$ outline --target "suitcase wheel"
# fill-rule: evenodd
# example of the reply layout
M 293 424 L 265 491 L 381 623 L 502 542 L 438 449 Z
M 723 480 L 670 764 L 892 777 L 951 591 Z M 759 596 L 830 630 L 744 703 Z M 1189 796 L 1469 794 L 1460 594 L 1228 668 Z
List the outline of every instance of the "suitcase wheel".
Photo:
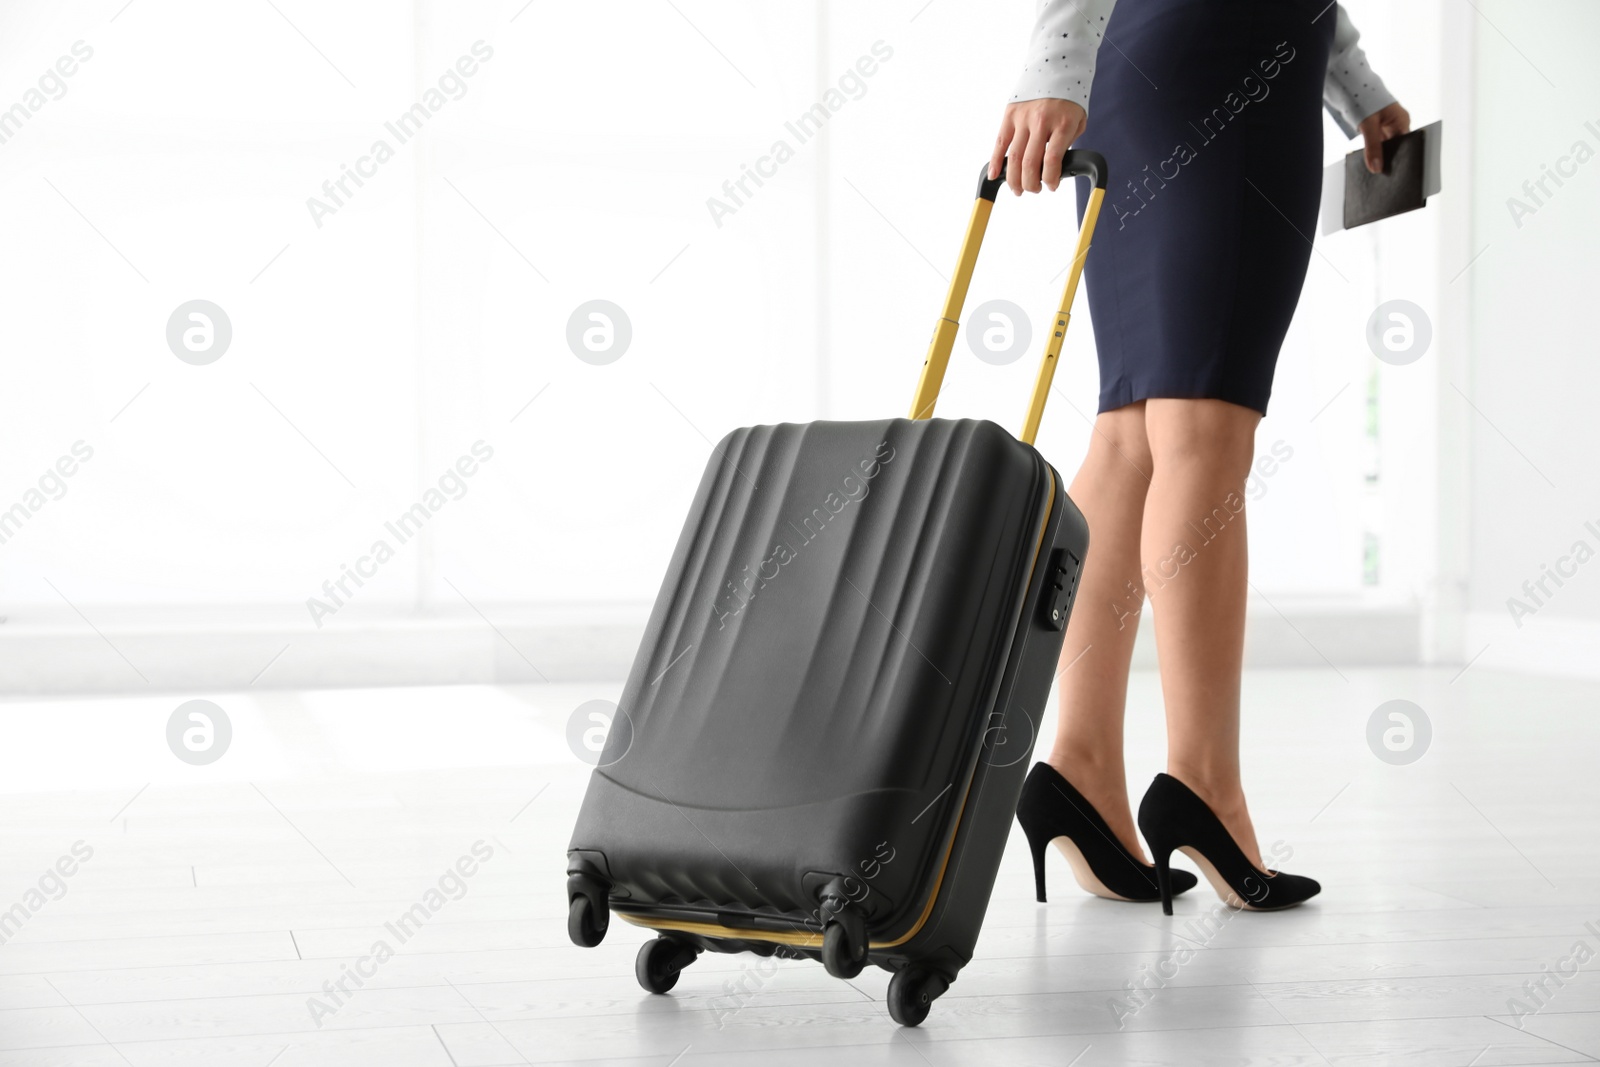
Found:
M 642 988 L 653 994 L 663 994 L 674 988 L 681 970 L 696 959 L 700 950 L 694 946 L 665 937 L 658 937 L 643 944 L 636 958 L 635 974 Z
M 917 1026 L 926 1019 L 933 1001 L 948 989 L 948 983 L 941 974 L 927 969 L 911 966 L 896 972 L 890 983 L 888 993 L 888 1009 L 893 1020 L 903 1026 Z
M 860 974 L 867 962 L 867 944 L 856 945 L 843 923 L 831 922 L 825 927 L 822 954 L 822 959 L 827 972 L 834 977 L 848 980 Z
M 571 899 L 567 926 L 569 937 L 576 946 L 588 948 L 598 946 L 604 938 L 608 924 L 608 916 L 603 907 L 598 913 L 590 896 L 579 894 Z

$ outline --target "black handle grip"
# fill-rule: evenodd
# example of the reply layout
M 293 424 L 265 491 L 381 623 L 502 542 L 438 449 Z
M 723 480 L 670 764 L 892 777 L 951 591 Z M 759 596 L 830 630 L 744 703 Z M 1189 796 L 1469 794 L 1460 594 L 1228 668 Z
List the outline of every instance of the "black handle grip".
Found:
M 1090 178 L 1096 188 L 1105 189 L 1107 184 L 1107 165 L 1103 156 L 1097 152 L 1086 150 L 1068 150 L 1064 156 L 1062 173 L 1064 177 L 1085 176 Z M 977 194 L 979 198 L 993 202 L 1006 179 L 1006 162 L 1003 158 L 998 178 L 988 179 L 988 163 L 980 170 L 980 179 Z

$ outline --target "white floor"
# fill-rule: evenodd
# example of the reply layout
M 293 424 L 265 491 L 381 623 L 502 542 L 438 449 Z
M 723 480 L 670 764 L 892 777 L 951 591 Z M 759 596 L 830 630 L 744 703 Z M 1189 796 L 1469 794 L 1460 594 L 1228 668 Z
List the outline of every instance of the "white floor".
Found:
M 977 957 L 917 1031 L 894 1027 L 883 1008 L 886 975 L 835 982 L 816 964 L 704 955 L 665 998 L 639 991 L 631 967 L 643 933 L 618 922 L 600 949 L 572 948 L 564 931 L 564 848 L 588 772 L 565 742 L 568 715 L 585 700 L 616 697 L 617 685 L 209 694 L 232 717 L 232 747 L 215 765 L 190 767 L 167 751 L 164 727 L 180 696 L 0 702 L 0 907 L 26 919 L 0 948 L 0 1065 L 273 1065 L 726 1064 L 1364 1064 L 1475 1065 L 1600 1061 L 1600 685 L 1451 670 L 1254 672 L 1247 680 L 1247 781 L 1263 841 L 1294 850 L 1284 867 L 1322 879 L 1324 896 L 1289 914 L 1226 914 L 1208 935 L 1196 924 L 1217 906 L 1203 888 L 1181 899 L 1177 915 L 1085 897 L 1053 856 L 1051 904 L 1035 905 L 1021 838 L 1012 839 Z M 1432 719 L 1432 746 L 1418 763 L 1392 767 L 1367 748 L 1367 717 L 1392 698 L 1414 700 Z M 1139 783 L 1160 768 L 1159 695 L 1151 675 L 1134 682 L 1130 775 Z M 385 929 L 476 846 L 483 859 L 407 942 Z M 323 993 L 382 939 L 398 949 L 346 996 Z M 31 898 L 28 891 L 77 844 L 93 856 Z M 1562 969 L 1570 974 L 1535 1000 L 1523 984 Z M 1128 982 L 1152 988 L 1136 1002 Z

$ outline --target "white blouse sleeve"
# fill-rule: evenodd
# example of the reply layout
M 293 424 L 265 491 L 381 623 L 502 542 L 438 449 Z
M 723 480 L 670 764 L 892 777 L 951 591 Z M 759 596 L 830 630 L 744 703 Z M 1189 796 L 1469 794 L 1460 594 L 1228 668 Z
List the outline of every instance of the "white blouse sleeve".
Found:
M 1323 97 L 1326 108 L 1347 137 L 1357 137 L 1359 122 L 1397 100 L 1381 79 L 1369 66 L 1365 54 L 1358 44 L 1360 36 L 1342 5 L 1337 8 L 1335 30 L 1324 87 Z
M 1040 0 L 1037 19 L 1030 40 L 1027 63 L 1011 100 L 1015 102 L 1044 98 L 1067 99 L 1087 109 L 1097 56 L 1106 23 L 1117 0 Z
M 1098 51 L 1116 0 L 1040 0 L 1037 19 L 1029 41 L 1028 60 L 1010 101 L 1014 102 L 1048 98 L 1073 100 L 1087 111 Z M 1336 8 L 1335 32 L 1324 82 L 1323 104 L 1348 137 L 1356 137 L 1360 121 L 1396 101 L 1379 76 L 1371 70 L 1359 42 L 1360 35 L 1342 6 Z

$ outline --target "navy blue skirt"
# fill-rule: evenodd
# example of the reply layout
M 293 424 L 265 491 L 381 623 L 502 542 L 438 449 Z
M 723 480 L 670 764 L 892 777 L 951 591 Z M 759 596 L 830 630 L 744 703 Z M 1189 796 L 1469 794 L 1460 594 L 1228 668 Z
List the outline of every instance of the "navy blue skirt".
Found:
M 1277 358 L 1304 282 L 1319 205 L 1322 156 L 1321 95 L 1334 26 L 1334 7 L 1325 0 L 1122 0 L 1112 12 L 1098 58 L 1087 131 L 1074 145 L 1103 153 L 1112 176 L 1084 272 L 1101 373 L 1099 410 L 1107 411 L 1147 398 L 1215 398 L 1266 413 Z M 1079 182 L 1080 218 L 1088 194 Z

